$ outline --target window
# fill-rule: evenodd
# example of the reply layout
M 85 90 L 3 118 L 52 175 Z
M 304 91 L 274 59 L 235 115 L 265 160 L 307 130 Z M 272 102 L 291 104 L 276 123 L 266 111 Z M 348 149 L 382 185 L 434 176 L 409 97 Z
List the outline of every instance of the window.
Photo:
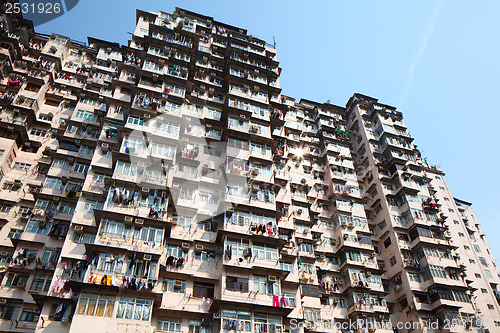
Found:
M 491 278 L 493 277 L 491 271 L 489 270 L 485 270 L 485 273 L 486 277 Z
M 476 252 L 481 252 L 481 249 L 479 245 L 475 244 L 474 243 L 474 248 Z
M 308 321 L 315 323 L 320 321 L 321 319 L 321 314 L 320 309 L 316 309 L 304 308 L 304 318 L 307 322 Z
M 249 144 L 247 140 L 240 139 L 233 137 L 228 137 L 227 142 L 228 146 L 231 147 L 244 150 L 249 150 Z
M 276 279 L 276 281 L 269 281 L 267 276 L 264 276 L 254 275 L 254 292 L 258 292 L 262 294 L 272 295 L 279 296 L 280 294 L 280 283 L 279 279 Z
M 32 282 L 32 283 L 30 287 L 30 291 L 48 291 L 49 289 L 52 278 L 51 276 L 36 274 L 35 275 Z
M 24 288 L 28 280 L 30 275 L 29 274 L 19 273 L 9 273 L 9 274 L 6 281 L 5 286 L 10 287 L 15 287 Z
M 24 231 L 27 232 L 31 233 L 35 233 L 44 235 L 48 235 L 50 230 L 51 230 L 52 224 L 53 223 L 43 221 L 29 220 Z
M 145 278 L 152 279 L 156 278 L 157 272 L 157 262 L 146 261 L 140 260 L 135 260 L 129 259 L 127 267 L 127 275 L 132 276 L 136 278 Z M 115 268 L 115 272 L 119 272 L 119 270 Z M 119 267 L 119 265 L 116 266 Z
M 19 314 L 21 310 L 21 304 L 18 304 L 13 303 L 9 304 L 6 304 L 2 306 L 0 306 L 0 319 L 11 320 L 17 320 L 19 316 Z
M 103 208 L 104 204 L 103 202 L 98 201 L 94 200 L 86 199 L 84 205 L 84 210 L 87 211 L 92 211 L 95 209 L 99 210 Z
M 205 250 L 194 254 L 194 259 L 208 262 L 215 262 L 216 260 L 216 255 L 215 251 L 207 250 Z
M 240 332 L 252 332 L 251 325 L 251 313 L 246 311 L 242 311 L 223 309 L 221 313 L 222 324 L 222 328 L 226 331 L 232 331 L 236 330 Z M 235 326 L 239 323 L 238 327 Z
M 21 236 L 23 232 L 23 230 L 11 228 L 8 235 L 8 238 L 17 239 L 19 239 Z
M 75 117 L 80 118 L 86 120 L 97 121 L 97 117 L 93 112 L 85 110 L 77 110 L 75 114 Z
M 26 308 L 22 310 L 21 315 L 19 319 L 19 321 L 33 322 L 37 322 L 38 320 L 39 315 L 39 311 L 36 310 L 38 309 L 26 309 Z
M 248 292 L 249 288 L 248 282 L 248 278 L 242 278 L 226 276 L 226 288 L 229 290 L 233 291 Z
M 273 261 L 277 261 L 279 256 L 278 254 L 278 250 L 277 248 L 269 247 L 265 245 L 261 246 L 255 245 L 254 244 L 252 248 L 253 256 L 256 258 L 260 259 Z
M 319 297 L 319 292 L 318 287 L 317 285 L 307 284 L 302 284 L 301 288 L 302 290 L 302 296 L 317 297 L 315 298 Z
M 408 273 L 408 274 L 410 281 L 419 282 L 419 283 L 422 282 L 421 277 L 419 273 L 411 272 Z
M 125 162 L 119 161 L 118 160 L 115 170 L 116 173 L 121 174 L 132 176 L 137 176 L 137 166 Z
M 475 263 L 475 260 L 473 259 L 469 259 L 470 264 L 471 263 Z
M 186 258 L 188 257 L 188 252 L 184 252 L 181 247 L 182 246 L 172 245 L 168 245 L 167 248 L 167 256 L 179 257 Z
M 194 175 L 196 175 L 197 171 L 197 167 L 189 165 L 183 164 L 179 164 L 178 167 L 180 172 L 183 172 L 188 173 Z
M 53 168 L 57 168 L 65 170 L 71 170 L 72 166 L 66 161 L 58 159 L 54 159 L 52 166 Z
M 31 134 L 35 136 L 45 136 L 47 133 L 47 131 L 43 129 L 33 128 L 32 130 L 31 128 L 30 134 Z
M 182 326 L 182 320 L 178 318 L 163 317 L 159 317 L 157 323 L 157 331 L 166 332 L 181 332 Z
M 215 156 L 221 156 L 221 152 L 215 148 L 213 147 L 208 146 L 204 146 L 204 153 L 208 155 Z
M 143 118 L 141 118 L 137 116 L 130 115 L 128 118 L 127 122 L 130 124 L 142 126 L 144 126 L 144 122 Z
M 203 326 L 201 321 L 195 320 L 189 320 L 189 333 L 211 333 L 211 329 L 212 328 Z
M 386 248 L 387 248 L 392 244 L 391 239 L 389 236 L 384 242 L 385 249 Z
M 394 255 L 390 260 L 391 267 L 392 266 L 394 266 L 397 262 L 396 258 Z
M 492 304 L 487 304 L 489 310 L 490 308 L 490 310 L 494 309 L 494 306 Z
M 83 244 L 93 244 L 95 240 L 96 235 L 95 234 L 87 233 L 82 233 L 80 234 L 76 233 L 74 234 L 73 235 L 73 242 Z
M 192 223 L 192 218 L 185 216 L 177 216 L 177 226 L 189 227 Z
M 198 282 L 194 282 L 193 287 L 193 297 L 198 297 L 203 298 L 201 297 L 213 299 L 214 293 L 214 285 L 212 284 Z
M 12 206 L 7 204 L 1 203 L 0 204 L 0 213 L 8 213 L 12 207 Z
M 217 222 L 207 221 L 201 221 L 197 223 L 198 230 L 199 229 L 207 231 L 217 232 L 218 228 L 218 224 Z M 212 196 L 215 196 L 215 194 L 212 194 Z
M 475 277 L 477 278 L 481 278 L 481 274 L 477 273 L 475 273 Z
M 77 307 L 76 314 L 81 315 L 92 316 L 107 317 L 111 317 L 113 312 L 115 302 L 115 298 L 110 296 L 106 296 L 90 294 L 82 294 L 79 300 Z
M 136 298 L 126 297 L 121 297 L 118 304 L 118 310 L 117 308 L 116 318 L 120 318 L 124 319 L 144 321 L 150 321 L 151 313 L 152 306 L 153 302 L 152 300 Z
M 314 253 L 314 246 L 312 244 L 308 243 L 301 243 L 298 248 L 299 251 L 303 252 L 312 253 L 310 254 Z
M 81 173 L 87 173 L 89 168 L 89 165 L 79 163 L 75 163 L 74 169 L 72 169 L 76 172 Z
M 30 169 L 31 165 L 32 164 L 17 162 L 16 161 L 12 167 L 12 169 L 17 170 L 25 171 L 26 172 Z
M 151 155 L 155 155 L 167 157 L 172 157 L 174 156 L 176 151 L 176 147 L 163 144 L 155 143 L 153 143 L 151 151 Z
M 179 134 L 180 125 L 176 123 L 165 121 L 161 122 L 157 122 L 156 127 L 156 128 L 158 131 L 167 133 L 171 135 L 176 136 Z
M 166 279 L 163 282 L 163 290 L 166 291 L 178 293 L 184 293 L 185 291 L 185 286 L 186 284 L 184 280 Z

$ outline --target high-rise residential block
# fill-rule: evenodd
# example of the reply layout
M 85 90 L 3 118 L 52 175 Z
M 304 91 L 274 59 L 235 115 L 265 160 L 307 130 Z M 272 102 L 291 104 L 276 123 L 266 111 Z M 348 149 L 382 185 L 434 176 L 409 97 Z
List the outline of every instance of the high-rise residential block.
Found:
M 176 9 L 173 13 L 137 11 L 137 26 L 127 46 L 90 37 L 87 45 L 57 34 L 43 35 L 35 32 L 30 22 L 17 15 L 0 15 L 0 332 L 179 332 L 200 333 L 223 332 L 266 333 L 339 332 L 500 332 L 500 272 L 469 203 L 452 197 L 441 169 L 424 161 L 409 135 L 400 112 L 369 97 L 355 93 L 345 107 L 294 98 L 282 94 L 279 84 L 280 69 L 275 47 L 241 29 L 183 9 Z

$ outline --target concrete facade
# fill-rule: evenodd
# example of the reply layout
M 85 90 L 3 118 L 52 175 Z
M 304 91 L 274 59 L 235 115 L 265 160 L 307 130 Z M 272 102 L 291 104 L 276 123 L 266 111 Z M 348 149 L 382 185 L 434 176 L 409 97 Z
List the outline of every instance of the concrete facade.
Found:
M 369 97 L 355 93 L 344 107 L 282 95 L 279 83 L 280 70 L 275 47 L 250 35 L 247 31 L 183 9 L 170 13 L 137 11 L 136 28 L 127 46 L 89 37 L 88 46 L 58 35 L 37 35 L 30 22 L 15 16 L 1 16 L 0 71 L 0 332 L 233 332 L 273 333 L 334 332 L 500 332 L 499 269 L 469 203 L 452 197 L 441 169 L 425 162 L 404 125 L 402 113 Z

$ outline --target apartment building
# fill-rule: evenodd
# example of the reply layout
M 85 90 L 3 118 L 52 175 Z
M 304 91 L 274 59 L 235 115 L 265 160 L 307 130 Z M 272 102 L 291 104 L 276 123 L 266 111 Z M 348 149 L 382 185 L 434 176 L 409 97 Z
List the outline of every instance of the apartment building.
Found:
M 391 319 L 398 321 L 425 321 L 437 317 L 441 323 L 463 323 L 463 325 L 448 325 L 452 330 L 461 331 L 477 328 L 481 331 L 498 331 L 498 302 L 495 303 L 499 278 L 499 270 L 479 227 L 474 220 L 470 204 L 453 198 L 444 178 L 444 173 L 436 166 L 428 164 L 422 157 L 404 123 L 402 114 L 393 107 L 379 103 L 376 99 L 356 94 L 348 101 L 347 114 L 349 129 L 356 134 L 351 142 L 355 151 L 359 174 L 362 179 L 362 193 L 371 228 L 377 240 L 377 251 L 384 263 L 384 277 L 387 281 L 388 293 L 387 302 L 391 304 L 393 315 Z M 482 247 L 486 253 L 479 260 Z
M 8 332 L 226 332 L 237 331 L 259 333 L 348 332 L 354 322 L 356 331 L 388 333 L 399 323 L 421 323 L 413 329 L 399 328 L 398 332 L 437 332 L 436 319 L 442 332 L 499 332 L 498 269 L 469 203 L 452 197 L 441 169 L 423 162 L 405 127 L 400 112 L 369 97 L 355 94 L 344 107 L 282 95 L 279 83 L 280 70 L 275 47 L 241 29 L 177 7 L 173 13 L 137 11 L 136 28 L 127 46 L 90 37 L 87 45 L 57 34 L 45 35 L 34 33 L 31 23 L 18 16 L 1 16 L 0 51 L 0 277 L 0 332 Z

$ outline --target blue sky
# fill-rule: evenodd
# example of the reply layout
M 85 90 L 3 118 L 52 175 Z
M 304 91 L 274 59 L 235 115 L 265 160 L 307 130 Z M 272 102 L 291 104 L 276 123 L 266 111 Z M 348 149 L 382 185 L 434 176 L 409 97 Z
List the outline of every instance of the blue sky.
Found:
M 330 100 L 333 104 L 344 105 L 353 93 L 358 92 L 377 98 L 383 103 L 395 106 L 404 113 L 406 123 L 419 148 L 428 161 L 442 167 L 454 196 L 473 203 L 473 207 L 496 257 L 500 260 L 500 242 L 495 241 L 500 233 L 499 187 L 500 141 L 497 133 L 500 117 L 495 100 L 499 93 L 500 84 L 500 1 L 494 1 L 368 1 L 291 1 L 271 0 L 233 1 L 214 0 L 154 1 L 80 0 L 79 4 L 70 12 L 55 20 L 37 27 L 37 31 L 44 33 L 56 32 L 80 41 L 86 41 L 88 36 L 125 44 L 135 26 L 135 9 L 172 12 L 176 6 L 211 16 L 216 20 L 244 28 L 251 34 L 269 42 L 276 41 L 278 56 L 282 69 L 281 86 L 286 95 L 323 102 Z

